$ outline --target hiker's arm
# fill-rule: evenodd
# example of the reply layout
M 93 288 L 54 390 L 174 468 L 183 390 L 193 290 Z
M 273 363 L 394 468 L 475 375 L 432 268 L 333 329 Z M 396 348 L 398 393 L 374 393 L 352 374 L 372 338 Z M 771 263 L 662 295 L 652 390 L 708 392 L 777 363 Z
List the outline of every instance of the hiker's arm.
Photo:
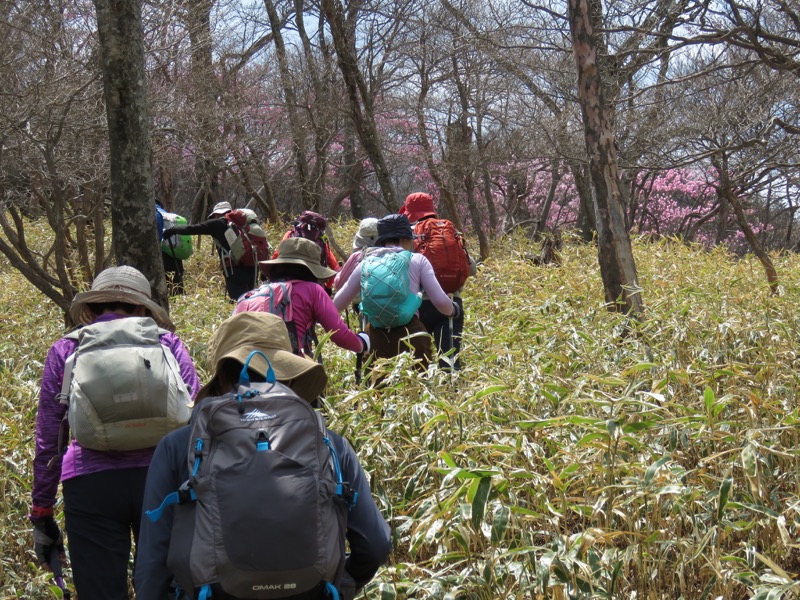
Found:
M 380 566 L 385 563 L 392 550 L 390 529 L 375 503 L 365 474 L 353 449 L 345 439 L 339 438 L 342 448 L 338 448 L 343 477 L 358 494 L 356 505 L 347 514 L 347 531 L 346 535 L 351 551 L 347 559 L 345 569 L 354 580 L 358 590 L 372 579 Z
M 192 235 L 209 235 L 219 243 L 227 250 L 229 246 L 225 237 L 225 233 L 228 227 L 225 220 L 218 218 L 215 218 L 196 224 L 181 226 L 167 229 L 163 232 L 162 237 L 168 237 L 173 234 Z
M 34 476 L 32 490 L 32 503 L 34 507 L 49 508 L 55 504 L 61 473 L 61 459 L 58 446 L 59 434 L 66 406 L 59 403 L 58 395 L 61 391 L 66 358 L 75 350 L 76 342 L 63 338 L 52 345 L 49 351 L 44 364 L 36 422 L 36 444 L 33 465 Z M 69 443 L 69 436 L 65 436 L 64 445 Z
M 342 267 L 337 273 L 333 280 L 333 286 L 337 291 L 342 287 L 361 260 L 361 251 L 354 251 L 347 259 Z
M 134 579 L 137 597 L 155 600 L 167 600 L 173 576 L 166 565 L 173 521 L 173 507 L 167 507 L 158 521 L 153 522 L 143 513 L 141 519 L 135 574 Z M 186 463 L 186 452 L 189 434 L 188 427 L 170 434 L 161 440 L 154 453 L 147 475 L 142 508 L 146 511 L 158 508 L 167 495 L 177 490 L 185 478 L 181 466 Z
M 416 254 L 413 259 L 419 262 L 419 268 L 420 284 L 430 300 L 440 313 L 446 316 L 452 316 L 456 310 L 454 303 L 444 291 L 436 278 L 432 265 L 428 259 L 421 255 Z
M 187 348 L 179 337 L 173 333 L 163 334 L 161 338 L 162 343 L 170 348 L 180 367 L 181 378 L 190 389 L 190 395 L 194 399 L 201 386 L 200 381 L 195 366 Z
M 358 353 L 364 351 L 364 347 L 360 338 L 352 331 L 348 327 L 343 321 L 332 300 L 328 297 L 326 292 L 319 286 L 315 286 L 315 293 L 316 297 L 314 303 L 315 319 L 322 327 L 326 331 L 333 332 L 331 339 L 337 346 Z
M 342 288 L 338 290 L 333 299 L 334 304 L 338 312 L 340 312 L 346 308 L 358 294 L 360 291 L 360 286 L 361 272 L 360 268 L 355 268 L 348 279 L 343 283 Z

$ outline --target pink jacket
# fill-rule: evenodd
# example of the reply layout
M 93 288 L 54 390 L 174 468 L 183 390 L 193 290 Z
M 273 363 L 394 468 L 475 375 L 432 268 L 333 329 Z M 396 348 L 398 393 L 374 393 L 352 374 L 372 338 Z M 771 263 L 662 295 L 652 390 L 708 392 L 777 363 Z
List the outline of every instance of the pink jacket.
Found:
M 330 297 L 321 285 L 313 282 L 298 280 L 291 280 L 291 288 L 292 320 L 296 327 L 298 338 L 298 348 L 303 348 L 305 336 L 318 322 L 326 332 L 333 332 L 331 339 L 335 344 L 345 349 L 358 353 L 363 351 L 363 342 L 356 334 L 352 332 L 344 322 Z M 247 311 L 258 311 L 269 312 L 269 297 L 257 295 L 258 290 L 254 290 L 255 295 L 251 298 L 240 301 L 234 310 L 234 314 Z

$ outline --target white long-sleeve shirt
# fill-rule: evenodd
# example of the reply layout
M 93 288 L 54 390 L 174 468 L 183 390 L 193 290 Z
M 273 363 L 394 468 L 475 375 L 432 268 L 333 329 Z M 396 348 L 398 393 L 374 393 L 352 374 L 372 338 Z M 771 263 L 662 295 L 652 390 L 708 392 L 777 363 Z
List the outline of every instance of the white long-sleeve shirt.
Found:
M 441 287 L 436 277 L 432 265 L 424 255 L 413 253 L 409 268 L 409 292 L 418 293 L 424 291 L 428 298 L 443 315 L 450 316 L 454 311 L 454 304 Z M 360 292 L 361 269 L 357 268 L 335 295 L 333 299 L 335 306 L 340 312 L 346 308 Z

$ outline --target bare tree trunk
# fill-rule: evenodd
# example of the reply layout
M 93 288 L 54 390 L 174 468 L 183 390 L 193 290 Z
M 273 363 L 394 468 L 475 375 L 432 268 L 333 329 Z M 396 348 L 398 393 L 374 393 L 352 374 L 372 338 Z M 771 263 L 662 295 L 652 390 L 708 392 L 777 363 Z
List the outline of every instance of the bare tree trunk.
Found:
M 460 72 L 458 59 L 454 55 L 452 59 L 454 77 L 458 91 L 461 113 L 458 118 L 457 131 L 454 139 L 457 150 L 456 155 L 458 159 L 452 167 L 457 174 L 460 172 L 465 192 L 468 209 L 473 222 L 475 226 L 474 231 L 478 238 L 481 259 L 485 259 L 489 254 L 489 246 L 488 239 L 480 224 L 480 216 L 475 198 L 475 179 L 474 175 L 475 169 L 471 161 L 472 131 L 468 123 L 469 107 L 469 95 Z M 455 221 L 459 229 L 464 230 L 459 219 Z M 454 205 L 451 210 L 457 215 Z
M 535 227 L 534 234 L 535 240 L 544 231 L 551 207 L 554 200 L 557 187 L 563 175 L 559 167 L 559 162 L 557 158 L 551 158 L 551 176 L 547 196 L 541 210 L 541 212 Z
M 354 180 L 354 174 L 358 174 L 358 185 L 354 185 L 352 191 L 349 196 L 350 200 L 350 211 L 353 219 L 360 220 L 366 217 L 360 184 L 364 174 L 363 165 L 356 155 L 356 149 L 355 136 L 350 123 L 346 123 L 342 132 L 343 138 L 343 157 L 344 161 L 345 179 Z
M 625 226 L 625 219 L 620 191 L 612 123 L 605 102 L 597 60 L 597 51 L 588 0 L 568 0 L 569 18 L 578 75 L 578 93 L 582 111 L 585 137 L 591 177 L 594 188 L 598 219 L 598 253 L 600 269 L 605 291 L 605 297 L 609 310 L 620 310 L 638 317 L 644 310 L 628 231 Z
M 712 161 L 719 175 L 720 183 L 717 192 L 721 204 L 724 203 L 733 208 L 739 228 L 750 246 L 758 258 L 765 270 L 770 289 L 773 295 L 778 293 L 778 276 L 773 263 L 749 224 L 740 201 L 734 190 L 728 174 L 726 157 L 714 156 Z
M 308 169 L 306 153 L 304 128 L 300 120 L 297 109 L 297 105 L 292 78 L 289 68 L 285 46 L 281 30 L 281 22 L 274 4 L 271 0 L 264 0 L 271 26 L 284 100 L 285 108 L 288 118 L 297 180 L 300 190 L 302 206 L 304 210 L 319 210 L 310 190 Z
M 371 161 L 385 202 L 389 211 L 396 212 L 400 206 L 382 150 L 374 116 L 371 97 L 365 81 L 358 67 L 358 58 L 355 51 L 355 43 L 352 30 L 346 26 L 342 6 L 339 0 L 322 0 L 322 6 L 325 17 L 329 24 L 339 65 L 348 94 L 351 118 L 360 141 Z
M 154 212 L 154 191 L 150 157 L 151 151 L 148 125 L 147 96 L 145 85 L 143 38 L 140 0 L 95 0 L 98 31 L 102 55 L 104 88 L 109 134 L 110 151 L 112 227 L 114 255 L 119 265 L 130 265 L 142 271 L 150 282 L 155 300 L 168 308 L 167 288 L 158 240 Z
M 214 117 L 216 102 L 216 79 L 213 66 L 211 23 L 210 13 L 213 5 L 213 0 L 194 0 L 187 4 L 187 20 L 191 49 L 191 61 L 190 68 L 192 104 L 196 122 L 192 133 L 197 154 L 195 166 L 197 185 L 192 212 L 192 222 L 203 221 L 218 197 L 218 168 L 213 158 L 219 142 L 216 123 Z

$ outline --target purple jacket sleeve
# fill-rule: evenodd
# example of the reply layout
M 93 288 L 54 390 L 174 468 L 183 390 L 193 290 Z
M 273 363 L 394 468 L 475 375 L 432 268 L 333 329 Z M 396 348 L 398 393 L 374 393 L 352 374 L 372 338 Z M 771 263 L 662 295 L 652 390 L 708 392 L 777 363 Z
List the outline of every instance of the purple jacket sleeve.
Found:
M 177 360 L 180 367 L 181 377 L 184 382 L 189 388 L 191 393 L 191 397 L 194 399 L 201 386 L 196 369 L 188 350 L 184 344 L 175 333 L 168 333 L 161 336 L 161 343 L 169 348 Z
M 336 310 L 340 312 L 346 308 L 360 292 L 361 281 L 361 268 L 356 268 L 338 290 L 333 299 Z
M 68 356 L 72 354 L 77 344 L 74 340 L 62 338 L 52 345 L 46 358 L 43 371 L 36 422 L 36 437 L 35 454 L 33 463 L 34 479 L 32 489 L 32 501 L 34 506 L 45 508 L 52 507 L 55 503 L 58 486 L 61 474 L 61 463 L 58 445 L 59 433 L 66 410 L 66 406 L 61 404 L 58 398 L 63 380 L 65 363 Z
M 355 250 L 348 258 L 342 267 L 337 273 L 333 280 L 333 288 L 339 290 L 349 278 L 360 262 L 364 253 L 360 250 Z

